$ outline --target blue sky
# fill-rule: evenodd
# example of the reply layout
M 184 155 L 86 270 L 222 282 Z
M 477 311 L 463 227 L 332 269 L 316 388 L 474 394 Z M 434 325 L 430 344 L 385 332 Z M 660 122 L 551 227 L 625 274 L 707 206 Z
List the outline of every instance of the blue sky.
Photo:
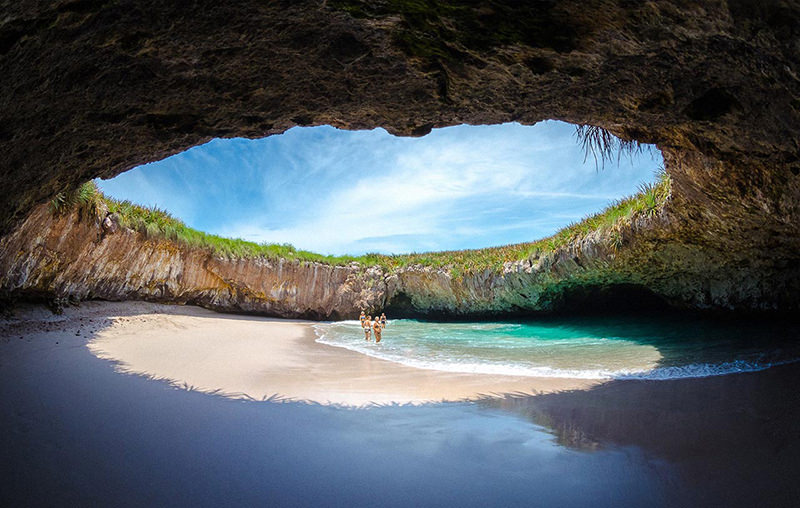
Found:
M 530 127 L 513 124 L 489 126 L 460 126 L 438 129 L 421 138 L 395 138 L 382 129 L 367 131 L 341 131 L 328 126 L 291 129 L 284 134 L 258 140 L 218 139 L 163 160 L 142 166 L 98 184 L 107 195 L 149 206 L 157 205 L 197 229 L 220 235 L 270 243 L 290 243 L 299 248 L 326 254 L 399 253 L 484 247 L 536 240 L 601 209 L 616 199 L 632 194 L 640 183 L 654 180 L 654 171 L 663 163 L 657 150 L 597 169 L 591 156 L 586 160 L 574 136 L 574 126 L 549 120 Z

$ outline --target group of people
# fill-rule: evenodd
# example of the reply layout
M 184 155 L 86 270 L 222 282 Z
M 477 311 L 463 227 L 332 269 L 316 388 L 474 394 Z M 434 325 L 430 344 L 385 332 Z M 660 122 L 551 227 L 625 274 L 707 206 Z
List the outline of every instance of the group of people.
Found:
M 374 333 L 376 343 L 380 343 L 383 329 L 386 327 L 387 319 L 383 312 L 380 317 L 376 317 L 374 321 L 371 320 L 371 316 L 367 315 L 362 310 L 360 317 L 361 326 L 365 333 L 365 340 L 369 341 L 371 337 L 371 333 Z

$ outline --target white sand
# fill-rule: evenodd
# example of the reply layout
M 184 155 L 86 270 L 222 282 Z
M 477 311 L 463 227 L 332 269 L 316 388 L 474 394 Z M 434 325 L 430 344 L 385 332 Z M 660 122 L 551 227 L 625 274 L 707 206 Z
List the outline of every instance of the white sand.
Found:
M 414 403 L 463 400 L 517 392 L 526 394 L 585 388 L 597 383 L 589 380 L 540 378 L 451 373 L 413 368 L 315 342 L 312 322 L 263 318 L 222 314 L 195 307 L 184 307 L 132 302 L 112 304 L 95 304 L 70 312 L 70 319 L 79 319 L 88 315 L 110 317 L 110 323 L 91 334 L 88 344 L 90 351 L 98 357 L 115 362 L 117 370 L 169 381 L 177 386 L 239 398 L 265 399 L 271 397 L 355 406 L 391 403 Z
M 235 397 L 261 399 L 273 397 L 356 406 L 374 403 L 417 403 L 433 401 L 474 399 L 484 396 L 516 392 L 533 393 L 590 387 L 595 382 L 584 380 L 539 378 L 452 373 L 412 368 L 342 349 L 317 343 L 311 322 L 228 315 L 193 307 L 158 306 L 149 304 L 150 309 L 137 315 L 113 317 L 113 324 L 97 333 L 88 346 L 96 356 L 116 362 L 120 371 L 168 380 L 178 386 Z

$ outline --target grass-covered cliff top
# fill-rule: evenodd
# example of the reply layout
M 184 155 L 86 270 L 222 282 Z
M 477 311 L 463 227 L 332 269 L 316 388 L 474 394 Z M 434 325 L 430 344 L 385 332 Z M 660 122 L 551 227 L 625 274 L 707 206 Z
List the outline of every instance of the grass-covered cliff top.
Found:
M 334 265 L 343 265 L 354 262 L 367 266 L 377 265 L 389 270 L 417 264 L 438 268 L 448 267 L 454 274 L 489 269 L 499 270 L 505 262 L 526 259 L 554 251 L 593 231 L 604 230 L 612 248 L 621 245 L 621 228 L 639 216 L 655 215 L 670 197 L 670 177 L 662 170 L 655 184 L 642 184 L 637 194 L 617 201 L 602 211 L 566 227 L 549 237 L 533 242 L 478 249 L 393 255 L 369 254 L 358 256 L 327 256 L 298 249 L 288 244 L 262 244 L 244 240 L 227 238 L 205 233 L 189 227 L 180 220 L 155 207 L 151 208 L 113 199 L 102 194 L 93 182 L 88 182 L 73 192 L 60 194 L 51 201 L 51 208 L 55 214 L 79 207 L 97 212 L 105 207 L 118 218 L 120 225 L 138 232 L 149 239 L 170 241 L 185 247 L 207 250 L 218 256 L 230 258 L 254 258 L 258 257 L 316 262 Z

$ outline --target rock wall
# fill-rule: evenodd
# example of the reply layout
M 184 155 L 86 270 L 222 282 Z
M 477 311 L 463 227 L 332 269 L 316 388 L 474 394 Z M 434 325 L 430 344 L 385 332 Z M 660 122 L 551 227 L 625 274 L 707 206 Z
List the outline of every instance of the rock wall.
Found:
M 198 0 L 190 4 L 152 0 L 3 0 L 0 41 L 0 188 L 15 190 L 0 194 L 0 235 L 8 232 L 35 206 L 94 177 L 110 177 L 140 164 L 157 160 L 217 137 L 261 137 L 279 133 L 293 126 L 328 124 L 347 129 L 382 127 L 401 135 L 422 135 L 434 127 L 466 123 L 537 122 L 548 118 L 601 126 L 622 137 L 657 144 L 666 151 L 694 153 L 741 168 L 744 186 L 751 168 L 800 174 L 800 5 L 794 0 L 697 0 L 624 1 L 590 0 L 479 1 L 243 0 L 236 3 Z M 716 177 L 729 168 L 718 164 Z
M 566 249 L 534 260 L 507 263 L 502 272 L 487 270 L 455 277 L 447 270 L 421 266 L 409 266 L 387 274 L 379 267 L 364 267 L 355 263 L 345 266 L 283 260 L 220 258 L 205 250 L 182 247 L 171 241 L 147 239 L 143 234 L 117 227 L 106 213 L 81 209 L 55 216 L 47 206 L 39 206 L 20 228 L 0 241 L 0 289 L 6 296 L 45 299 L 58 305 L 93 298 L 112 300 L 142 299 L 167 303 L 189 303 L 223 311 L 318 319 L 355 318 L 361 308 L 374 312 L 388 307 L 398 315 L 423 316 L 473 316 L 551 310 L 556 302 L 552 289 L 568 287 L 570 277 L 586 282 L 589 271 L 606 270 L 614 254 L 597 235 L 590 235 Z
M 361 308 L 373 313 L 386 309 L 394 316 L 436 317 L 440 318 L 502 316 L 571 310 L 596 310 L 609 298 L 624 310 L 647 302 L 698 309 L 790 311 L 800 309 L 800 258 L 796 234 L 785 235 L 753 222 L 751 231 L 733 231 L 725 208 L 716 211 L 703 207 L 704 218 L 686 219 L 696 212 L 673 198 L 655 215 L 639 215 L 615 231 L 616 238 L 603 231 L 594 231 L 555 251 L 536 253 L 527 259 L 506 262 L 501 270 L 486 269 L 455 275 L 449 270 L 417 265 L 389 270 L 352 263 L 346 267 L 287 260 L 222 258 L 202 249 L 185 247 L 171 241 L 148 239 L 143 234 L 119 227 L 107 211 L 82 208 L 58 215 L 42 204 L 32 212 L 20 228 L 0 240 L 0 293 L 7 298 L 43 299 L 60 304 L 93 298 L 112 300 L 141 299 L 166 303 L 190 303 L 221 311 L 316 319 L 355 318 Z M 749 234 L 760 245 L 759 234 L 775 238 L 776 258 L 747 259 L 747 252 L 730 252 L 731 244 L 697 241 L 709 238 L 715 227 L 724 228 L 723 240 L 734 234 Z M 755 200 L 762 208 L 772 203 L 762 196 Z
M 0 241 L 0 287 L 6 295 L 54 300 L 58 303 L 95 298 L 110 300 L 140 299 L 168 303 L 190 303 L 217 310 L 316 319 L 357 315 L 360 308 L 377 306 L 383 296 L 381 271 L 349 267 L 266 259 L 232 260 L 216 257 L 203 250 L 182 248 L 166 240 L 148 240 L 141 234 L 123 228 L 112 233 L 102 227 L 101 220 L 104 216 L 82 210 L 63 215 L 53 215 L 46 206 L 41 206 L 25 220 L 21 228 Z
M 0 235 L 8 235 L 37 205 L 94 177 L 110 177 L 137 165 L 157 160 L 217 137 L 264 137 L 298 125 L 328 124 L 347 129 L 383 127 L 398 135 L 422 135 L 435 127 L 465 123 L 536 122 L 547 118 L 600 126 L 625 139 L 654 143 L 663 151 L 673 183 L 673 208 L 656 226 L 637 232 L 622 253 L 614 253 L 613 272 L 586 270 L 587 256 L 572 256 L 582 278 L 644 285 L 678 305 L 733 308 L 797 308 L 800 258 L 800 4 L 793 0 L 671 0 L 649 1 L 567 0 L 556 1 L 390 0 L 195 1 L 190 4 L 149 0 L 25 0 L 0 2 L 0 190 Z M 306 312 L 321 316 L 350 312 L 343 302 L 374 302 L 355 282 L 347 299 L 329 288 L 320 302 L 292 303 L 291 290 L 247 277 L 275 272 L 272 265 L 245 267 L 182 251 L 167 256 L 169 246 L 127 242 L 138 268 L 128 274 L 121 259 L 101 285 L 86 282 L 102 243 L 67 251 L 73 262 L 51 258 L 55 237 L 36 245 L 41 261 L 15 251 L 2 257 L 4 286 L 120 298 L 131 296 L 205 302 L 209 305 L 288 315 Z M 466 284 L 422 269 L 392 279 L 396 303 L 419 309 L 502 309 L 540 307 L 552 299 L 549 290 L 531 291 L 529 279 L 557 278 L 562 287 L 581 277 L 557 275 L 573 262 L 568 256 L 543 271 L 524 272 L 540 261 L 524 260 L 504 275 L 476 274 Z M 320 268 L 316 273 L 335 287 L 348 287 L 349 270 Z M 192 284 L 160 283 L 176 273 L 192 278 Z M 224 273 L 221 267 L 248 281 L 239 287 Z M 297 267 L 297 277 L 314 277 L 307 266 Z M 26 282 L 27 273 L 37 273 L 38 282 Z M 606 262 L 610 253 L 588 258 Z M 162 268 L 146 264 L 163 258 Z

